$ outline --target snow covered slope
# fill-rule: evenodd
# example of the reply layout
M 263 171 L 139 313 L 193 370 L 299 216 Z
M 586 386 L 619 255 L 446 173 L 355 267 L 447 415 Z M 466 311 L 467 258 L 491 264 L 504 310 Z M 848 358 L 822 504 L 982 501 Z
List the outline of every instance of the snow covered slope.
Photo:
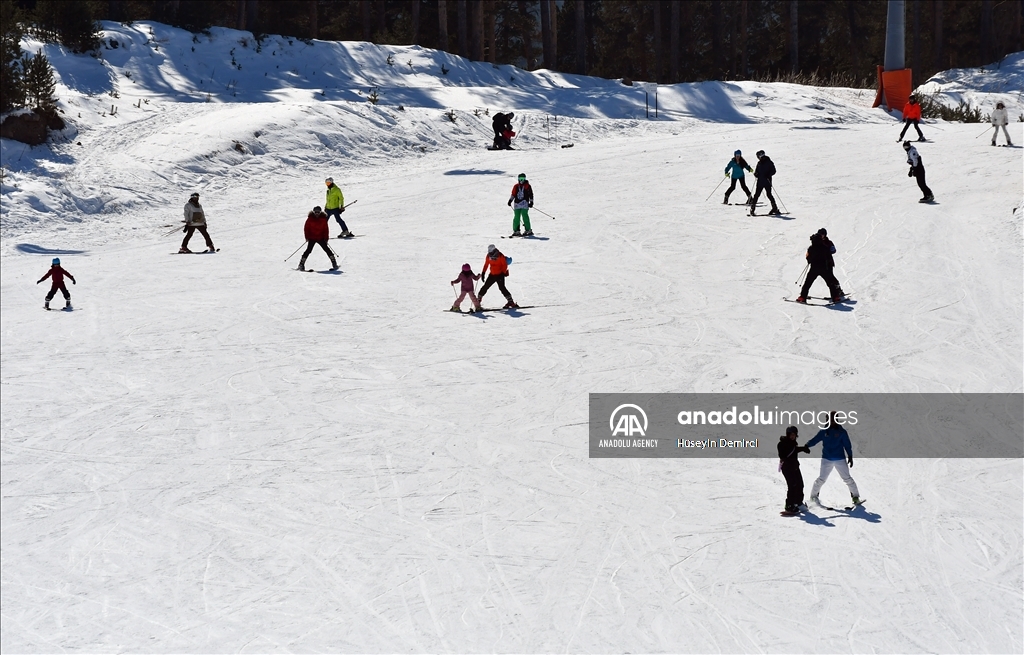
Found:
M 1019 460 L 858 459 L 853 472 L 868 503 L 856 516 L 817 510 L 802 519 L 778 518 L 786 487 L 772 460 L 589 460 L 587 453 L 588 392 L 1021 392 L 1024 333 L 1020 150 L 988 147 L 974 125 L 928 124 L 921 149 L 938 205 L 919 205 L 892 119 L 868 108 L 874 92 L 711 82 L 659 89 L 660 120 L 643 120 L 638 90 L 613 82 L 470 63 L 424 49 L 266 40 L 258 53 L 228 29 L 197 38 L 161 25 L 107 26 L 105 60 L 51 56 L 62 77 L 62 107 L 75 124 L 69 142 L 31 150 L 5 140 L 0 272 L 2 395 L 1 647 L 4 651 L 677 652 L 1021 652 L 1024 575 L 1024 464 Z M 449 314 L 452 280 L 464 261 L 479 269 L 489 242 L 514 258 L 508 287 L 525 310 L 479 316 Z M 735 148 L 768 151 L 780 169 L 775 184 L 788 215 L 749 217 L 713 192 Z M 326 256 L 313 252 L 314 274 L 293 271 L 306 211 L 323 201 L 323 177 L 332 174 L 354 206 L 344 216 L 359 239 L 330 242 L 341 258 L 341 274 L 325 274 Z M 828 310 L 790 304 L 808 235 L 823 226 L 837 244 L 837 275 L 857 302 Z M 202 192 L 220 254 L 177 257 L 181 205 L 193 189 Z M 533 241 L 502 241 L 512 222 L 505 200 L 518 172 L 527 172 L 537 194 Z M 72 313 L 42 311 L 42 276 L 54 255 L 77 277 Z M 489 117 L 472 110 L 516 110 L 520 151 L 488 153 Z M 846 490 L 832 478 L 822 500 L 840 503 Z M 371 82 L 385 92 L 376 106 L 364 101 Z M 803 470 L 810 485 L 817 463 L 809 457 Z

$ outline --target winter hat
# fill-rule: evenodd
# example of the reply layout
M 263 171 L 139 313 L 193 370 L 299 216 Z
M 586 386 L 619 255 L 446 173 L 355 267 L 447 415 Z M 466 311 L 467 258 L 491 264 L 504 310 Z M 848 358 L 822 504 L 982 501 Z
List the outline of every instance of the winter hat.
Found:
M 199 198 L 199 194 L 196 192 L 195 192 L 191 194 L 190 199 L 197 199 Z
M 490 253 L 494 252 L 496 250 L 496 246 L 493 244 L 489 244 L 487 248 L 487 252 Z
M 798 434 L 798 428 L 795 426 L 788 426 L 786 430 L 786 434 L 787 436 L 791 434 Z
M 466 272 L 470 272 L 472 270 L 471 266 L 467 263 L 464 263 L 462 267 L 462 271 Z
M 60 259 L 58 258 L 53 258 L 51 263 L 53 264 L 51 265 L 60 265 Z
M 817 233 L 819 235 L 823 236 L 827 236 L 827 230 L 824 228 L 820 228 Z
M 520 173 L 518 176 L 518 180 L 520 181 L 524 181 L 528 178 L 527 177 L 525 173 Z
M 513 112 L 509 112 L 506 117 L 510 120 L 515 117 Z
M 756 152 L 756 157 L 760 158 L 765 156 L 765 152 L 764 150 L 760 150 Z
M 328 177 L 325 179 L 325 183 L 329 183 L 333 184 L 334 180 L 333 181 L 333 177 Z
M 315 206 L 312 211 L 314 214 L 318 214 L 321 213 L 322 209 L 320 206 Z
M 1001 109 L 1004 108 L 1004 103 L 1002 102 L 997 102 L 996 107 L 997 109 Z
M 741 156 L 741 150 L 737 150 L 735 151 L 734 152 L 734 156 Z
M 903 146 L 904 150 L 909 150 L 912 146 L 911 142 L 909 140 L 903 142 Z

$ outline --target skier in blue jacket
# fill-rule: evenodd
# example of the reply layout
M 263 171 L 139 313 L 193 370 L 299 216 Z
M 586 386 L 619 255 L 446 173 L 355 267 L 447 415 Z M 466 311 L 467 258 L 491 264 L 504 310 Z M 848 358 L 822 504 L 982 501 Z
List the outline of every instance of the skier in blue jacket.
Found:
M 747 205 L 751 202 L 752 197 L 748 188 L 745 183 L 745 175 L 744 171 L 753 172 L 753 170 L 743 157 L 740 150 L 736 150 L 733 157 L 725 168 L 725 176 L 731 176 L 731 185 L 725 193 L 723 204 L 729 204 L 729 196 L 735 189 L 737 182 L 740 184 L 747 197 Z
M 852 447 L 849 436 L 844 427 L 835 421 L 835 412 L 829 412 L 829 426 L 825 429 L 818 432 L 805 446 L 809 448 L 821 442 L 823 444 L 820 474 L 813 484 L 811 492 L 811 500 L 815 503 L 821 505 L 818 496 L 821 488 L 829 476 L 833 468 L 837 470 L 841 478 L 846 484 L 850 492 L 854 504 L 860 504 L 859 492 L 857 486 L 850 473 L 849 468 L 853 466 L 853 460 Z

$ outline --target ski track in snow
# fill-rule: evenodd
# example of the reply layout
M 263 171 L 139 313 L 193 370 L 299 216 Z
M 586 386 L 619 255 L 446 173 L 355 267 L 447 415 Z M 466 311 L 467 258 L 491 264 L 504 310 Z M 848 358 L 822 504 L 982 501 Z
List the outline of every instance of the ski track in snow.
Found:
M 490 126 L 466 110 L 452 127 L 431 111 L 338 103 L 165 103 L 89 128 L 14 171 L 18 190 L 3 189 L 5 207 L 2 244 L 2 571 L 3 651 L 677 652 L 1021 652 L 1024 465 L 1020 460 L 858 459 L 853 474 L 869 503 L 851 513 L 815 509 L 800 518 L 778 518 L 786 487 L 772 460 L 590 460 L 586 453 L 588 392 L 1021 392 L 1023 259 L 1017 178 L 991 173 L 1019 167 L 1019 154 L 978 144 L 976 126 L 947 124 L 921 149 L 939 205 L 922 206 L 889 123 L 843 124 L 826 132 L 776 120 L 746 124 L 578 120 L 572 150 L 544 139 L 541 113 L 523 113 L 520 151 L 493 153 L 479 147 Z M 340 276 L 298 274 L 285 256 L 301 242 L 304 214 L 323 199 L 323 177 L 333 174 L 354 206 L 344 216 L 361 239 L 331 242 L 342 264 Z M 747 216 L 711 193 L 733 148 L 766 149 L 780 169 L 775 183 L 790 217 Z M 515 258 L 507 286 L 525 310 L 466 317 L 441 313 L 454 298 L 448 283 L 466 261 L 478 272 L 489 242 Z M 823 226 L 837 245 L 837 275 L 856 303 L 824 309 L 790 304 L 809 236 Z M 192 188 L 202 191 L 218 255 L 175 258 L 181 206 Z M 499 240 L 511 227 L 506 197 L 519 171 L 527 172 L 538 196 L 533 228 L 549 241 Z M 77 278 L 71 314 L 40 309 L 51 249 Z M 852 119 L 867 113 L 841 90 L 816 98 Z M 847 491 L 834 474 L 821 492 L 825 503 L 843 503 Z M 798 104 L 790 84 L 760 102 Z M 817 476 L 817 459 L 804 459 L 805 492 Z M 314 250 L 308 263 L 321 271 L 327 257 Z M 42 220 L 27 198 L 55 212 Z M 405 144 L 424 139 L 435 144 L 424 152 Z

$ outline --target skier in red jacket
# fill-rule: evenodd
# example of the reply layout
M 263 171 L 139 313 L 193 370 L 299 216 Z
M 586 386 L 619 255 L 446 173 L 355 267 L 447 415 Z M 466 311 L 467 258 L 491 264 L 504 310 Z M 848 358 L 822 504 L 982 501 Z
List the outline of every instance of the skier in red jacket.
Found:
M 65 309 L 71 309 L 71 297 L 69 292 L 66 288 L 64 281 L 65 276 L 71 279 L 72 283 L 76 284 L 75 278 L 67 271 L 61 267 L 59 258 L 53 258 L 51 268 L 37 283 L 38 284 L 51 277 L 51 288 L 45 299 L 44 308 L 50 311 L 50 302 L 58 290 L 60 290 L 66 301 Z
M 496 283 L 507 302 L 503 309 L 514 309 L 518 307 L 505 285 L 505 279 L 508 275 L 508 260 L 505 255 L 498 250 L 493 243 L 487 247 L 488 253 L 480 275 L 485 275 L 489 269 L 490 274 L 481 288 L 478 299 L 481 305 L 484 296 L 491 286 Z
M 322 211 L 321 207 L 317 206 L 308 214 L 304 227 L 304 235 L 307 241 L 307 247 L 300 260 L 298 270 L 302 271 L 306 270 L 304 266 L 307 258 L 313 249 L 315 245 L 319 245 L 327 254 L 332 264 L 331 271 L 335 271 L 339 269 L 334 253 L 328 245 L 329 235 L 329 216 Z
M 916 97 L 911 96 L 903 109 L 903 115 L 905 124 L 897 141 L 902 141 L 909 127 L 913 125 L 918 135 L 918 141 L 924 141 L 926 140 L 919 126 L 920 121 L 922 117 L 921 108 Z

